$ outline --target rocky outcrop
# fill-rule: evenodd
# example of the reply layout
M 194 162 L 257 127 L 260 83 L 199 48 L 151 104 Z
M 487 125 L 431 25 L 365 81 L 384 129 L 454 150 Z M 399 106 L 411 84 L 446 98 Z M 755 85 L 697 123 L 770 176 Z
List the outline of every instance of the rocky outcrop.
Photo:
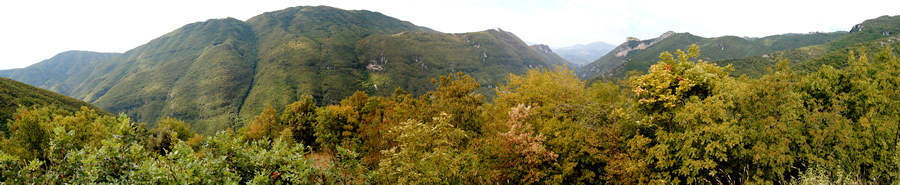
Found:
M 652 39 L 648 41 L 642 41 L 636 38 L 632 37 L 628 37 L 625 42 L 612 51 L 617 54 L 614 55 L 619 58 L 627 56 L 630 51 L 637 50 L 643 50 L 675 34 L 676 33 L 672 31 L 668 31 L 656 38 Z M 637 46 L 631 47 L 630 44 L 632 42 L 639 42 Z
M 863 25 L 861 24 L 857 24 L 853 26 L 849 32 L 851 33 L 860 32 L 862 31 L 863 27 Z
M 548 45 L 541 44 L 537 44 L 539 45 L 534 45 L 534 48 L 541 52 L 549 54 L 554 53 Z

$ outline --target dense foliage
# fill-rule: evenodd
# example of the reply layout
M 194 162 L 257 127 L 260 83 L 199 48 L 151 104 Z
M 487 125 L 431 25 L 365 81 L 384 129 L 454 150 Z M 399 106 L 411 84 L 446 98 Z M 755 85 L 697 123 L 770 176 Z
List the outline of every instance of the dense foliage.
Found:
M 488 183 L 529 184 L 656 184 L 687 183 L 765 184 L 842 182 L 847 183 L 892 183 L 900 180 L 900 124 L 900 86 L 900 61 L 887 46 L 870 56 L 864 52 L 847 54 L 846 69 L 823 65 L 817 72 L 801 75 L 793 71 L 785 58 L 760 78 L 732 77 L 732 66 L 722 67 L 700 59 L 700 47 L 693 45 L 686 51 L 664 52 L 646 75 L 632 76 L 617 83 L 609 82 L 585 83 L 566 67 L 533 69 L 522 75 L 511 74 L 495 90 L 495 98 L 491 103 L 475 90 L 481 86 L 473 77 L 459 73 L 432 79 L 434 90 L 417 97 L 397 88 L 391 96 L 372 96 L 359 91 L 335 104 L 319 107 L 309 95 L 281 109 L 269 106 L 237 132 L 223 131 L 205 137 L 194 133 L 183 121 L 170 118 L 160 119 L 158 128 L 149 130 L 123 115 L 117 117 L 102 115 L 86 107 L 74 112 L 52 107 L 21 108 L 8 125 L 11 134 L 0 141 L 0 181 L 11 183 L 66 182 L 77 183 L 179 183 L 202 184 L 237 183 L 471 184 Z
M 13 120 L 19 106 L 29 107 L 34 106 L 43 106 L 54 105 L 66 111 L 77 111 L 83 106 L 93 110 L 99 111 L 103 114 L 112 115 L 92 105 L 63 95 L 39 88 L 20 82 L 6 78 L 0 77 L 0 124 L 6 123 L 9 120 Z M 0 125 L 0 132 L 8 131 L 6 126 Z

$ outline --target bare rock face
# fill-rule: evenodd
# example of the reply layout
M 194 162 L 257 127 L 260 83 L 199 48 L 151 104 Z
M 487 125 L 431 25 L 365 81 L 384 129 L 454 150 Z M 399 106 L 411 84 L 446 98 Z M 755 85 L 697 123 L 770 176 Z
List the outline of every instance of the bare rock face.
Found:
M 549 54 L 553 53 L 553 52 L 549 46 L 544 44 L 537 44 L 539 45 L 535 45 L 538 50 L 538 51 Z
M 863 25 L 861 24 L 857 24 L 853 26 L 849 32 L 851 33 L 860 32 L 862 31 L 863 27 Z
M 650 40 L 650 42 L 642 41 L 639 39 L 632 37 L 627 37 L 626 42 L 622 44 L 618 47 L 613 50 L 616 54 L 615 56 L 620 58 L 627 56 L 628 52 L 635 50 L 643 50 L 675 34 L 672 30 L 664 33 L 658 37 Z M 641 42 L 637 46 L 633 47 L 629 46 L 629 42 Z

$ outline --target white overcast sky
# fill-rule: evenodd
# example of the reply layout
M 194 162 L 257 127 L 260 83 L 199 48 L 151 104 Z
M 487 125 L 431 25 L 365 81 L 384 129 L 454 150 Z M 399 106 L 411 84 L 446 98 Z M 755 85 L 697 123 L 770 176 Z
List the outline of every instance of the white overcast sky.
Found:
M 355 1 L 343 0 L 167 0 L 139 1 L 105 0 L 5 0 L 0 3 L 0 69 L 22 68 L 68 50 L 83 50 L 103 52 L 125 52 L 186 24 L 216 18 L 234 17 L 243 21 L 261 13 L 302 5 L 323 5 L 352 10 L 366 9 L 447 33 L 471 32 L 497 28 L 512 32 L 525 41 L 547 44 L 554 48 L 600 41 L 616 45 L 624 42 L 626 37 L 636 37 L 642 39 L 654 38 L 666 31 L 687 32 L 706 37 L 729 35 L 758 37 L 787 33 L 804 33 L 814 31 L 848 31 L 852 26 L 865 20 L 885 15 L 900 15 L 900 0 L 810 1 L 770 0 L 732 1 L 713 0 L 709 1 L 589 0 L 362 0 Z

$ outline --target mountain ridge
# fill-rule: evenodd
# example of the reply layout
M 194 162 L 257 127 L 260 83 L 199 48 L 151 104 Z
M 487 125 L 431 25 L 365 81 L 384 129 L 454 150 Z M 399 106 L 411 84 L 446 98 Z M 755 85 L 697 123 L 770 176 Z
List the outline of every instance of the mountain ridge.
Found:
M 73 112 L 80 111 L 82 106 L 89 109 L 98 111 L 98 113 L 105 115 L 112 115 L 104 110 L 85 102 L 60 94 L 44 89 L 30 85 L 4 77 L 0 77 L 0 133 L 7 132 L 7 121 L 12 120 L 17 111 L 20 106 L 28 107 L 35 106 L 54 106 L 63 110 Z
M 721 65 L 731 64 L 736 66 L 735 74 L 747 74 L 753 76 L 759 76 L 765 72 L 767 68 L 774 67 L 776 58 L 781 57 L 789 61 L 790 67 L 801 73 L 813 72 L 819 69 L 823 65 L 827 65 L 838 68 L 842 68 L 848 65 L 846 61 L 852 51 L 857 54 L 865 53 L 871 56 L 885 47 L 897 48 L 900 40 L 900 35 L 895 33 L 900 33 L 900 16 L 880 16 L 880 17 L 866 20 L 851 27 L 850 32 L 843 32 L 847 35 L 824 43 L 802 47 L 782 50 L 761 55 L 715 61 Z
M 686 33 L 678 33 L 669 31 L 656 38 L 646 40 L 642 40 L 630 37 L 623 43 L 606 55 L 577 71 L 579 77 L 586 79 L 601 75 L 607 77 L 624 77 L 626 72 L 634 70 L 646 71 L 648 67 L 656 62 L 660 52 L 673 52 L 677 50 L 686 50 L 692 44 L 698 44 L 704 54 L 703 60 L 712 62 L 718 60 L 740 58 L 751 56 L 759 56 L 772 52 L 814 45 L 825 43 L 843 37 L 847 32 L 814 33 L 810 34 L 789 34 L 773 35 L 760 38 L 745 38 L 734 36 L 726 36 L 706 38 Z
M 63 82 L 69 80 L 83 69 L 82 67 L 92 65 L 97 62 L 111 59 L 122 54 L 120 53 L 106 53 L 87 51 L 72 50 L 59 53 L 48 59 L 24 68 L 5 70 L 8 73 L 0 73 L 0 77 L 6 77 L 30 84 L 45 89 L 64 94 L 68 93 L 69 89 L 74 87 L 65 86 Z
M 486 94 L 510 73 L 522 73 L 533 67 L 548 67 L 560 61 L 552 61 L 554 55 L 542 56 L 541 52 L 527 45 L 513 34 L 499 29 L 465 33 L 442 33 L 375 12 L 363 10 L 344 10 L 323 6 L 302 6 L 264 13 L 243 21 L 232 18 L 215 19 L 187 24 L 111 59 L 99 61 L 83 67 L 67 81 L 56 83 L 68 86 L 67 95 L 92 103 L 111 112 L 122 112 L 135 120 L 153 126 L 161 117 L 174 117 L 189 122 L 196 131 L 207 134 L 230 128 L 239 128 L 268 106 L 282 106 L 300 99 L 302 95 L 311 95 L 319 105 L 334 104 L 357 91 L 363 91 L 375 95 L 390 96 L 397 87 L 414 94 L 420 94 L 435 88 L 429 79 L 461 71 L 471 75 L 480 83 L 486 85 L 476 90 Z

